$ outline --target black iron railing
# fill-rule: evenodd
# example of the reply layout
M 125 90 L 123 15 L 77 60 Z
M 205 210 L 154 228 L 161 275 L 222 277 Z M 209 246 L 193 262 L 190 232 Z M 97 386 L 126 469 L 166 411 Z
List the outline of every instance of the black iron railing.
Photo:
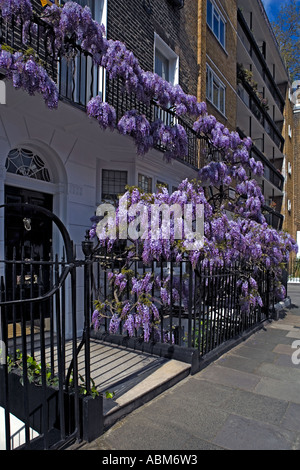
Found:
M 264 215 L 268 224 L 277 230 L 282 230 L 284 220 L 284 216 L 275 210 L 267 206 L 263 206 L 263 209 Z
M 269 181 L 275 186 L 282 191 L 284 184 L 284 177 L 274 166 L 270 160 L 254 145 L 251 148 L 250 154 L 256 159 L 254 160 L 260 161 L 264 166 L 264 177 Z M 242 139 L 247 137 L 246 136 L 241 129 L 238 128 L 238 131 Z
M 154 286 L 152 292 L 153 299 L 157 299 L 157 307 L 160 313 L 160 320 L 157 332 L 152 334 L 151 341 L 155 343 L 155 337 L 157 333 L 161 341 L 169 347 L 171 344 L 181 348 L 179 356 L 184 348 L 192 348 L 196 350 L 200 357 L 204 356 L 226 342 L 249 330 L 269 317 L 270 311 L 273 305 L 272 283 L 270 274 L 266 271 L 260 272 L 258 280 L 259 292 L 263 302 L 263 307 L 253 307 L 247 312 L 243 311 L 240 288 L 237 283 L 241 276 L 252 272 L 252 268 L 245 268 L 239 262 L 229 267 L 213 267 L 201 261 L 194 270 L 188 260 L 177 263 L 174 261 L 157 263 L 153 262 L 146 266 L 137 257 L 127 265 L 126 269 L 130 270 L 136 278 L 149 273 L 162 280 L 168 280 L 168 289 L 170 296 L 168 304 L 162 304 L 159 292 Z M 91 280 L 85 280 L 92 286 L 89 304 L 94 305 L 95 300 L 101 302 L 114 300 L 114 287 L 110 281 L 110 273 L 120 273 L 125 261 L 117 255 L 97 254 L 90 258 L 91 268 L 90 272 Z M 144 340 L 142 330 L 135 330 L 134 338 L 129 338 L 127 332 L 122 331 L 124 323 L 121 322 L 117 333 L 112 334 L 109 329 L 111 316 L 107 307 L 107 314 L 103 315 L 100 327 L 92 330 L 92 336 L 99 338 L 104 338 L 121 343 L 127 340 L 135 343 L 135 347 Z M 127 290 L 123 292 L 122 301 L 130 300 L 133 304 L 137 301 Z
M 187 136 L 187 151 L 185 155 L 176 159 L 195 169 L 200 169 L 200 156 L 208 153 L 209 145 L 207 140 L 197 134 L 192 127 L 192 123 L 185 118 L 181 118 L 171 109 L 162 108 L 153 100 L 150 105 L 143 102 L 133 93 L 126 91 L 122 78 L 108 79 L 104 68 L 95 66 L 90 55 L 82 51 L 78 50 L 77 55 L 71 60 L 61 59 L 59 67 L 59 92 L 62 99 L 68 100 L 72 103 L 85 108 L 92 97 L 100 95 L 103 101 L 108 102 L 116 110 L 116 121 L 118 122 L 127 111 L 135 110 L 140 114 L 144 115 L 151 124 L 157 120 L 161 120 L 165 124 L 171 126 L 179 124 L 184 128 Z M 155 148 L 163 152 L 165 151 L 165 146 L 161 143 L 156 143 Z
M 270 117 L 267 111 L 263 108 L 259 99 L 256 95 L 251 86 L 246 82 L 244 82 L 239 85 L 237 89 L 238 95 L 244 103 L 249 109 L 253 114 L 260 124 L 276 145 L 282 152 L 284 144 L 284 139 L 279 130 L 274 122 Z

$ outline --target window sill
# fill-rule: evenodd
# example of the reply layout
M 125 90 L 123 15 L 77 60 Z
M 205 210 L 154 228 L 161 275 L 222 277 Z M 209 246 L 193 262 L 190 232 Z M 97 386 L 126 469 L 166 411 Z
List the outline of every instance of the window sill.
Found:
M 226 114 L 223 113 L 210 99 L 206 97 L 207 102 L 212 106 L 213 106 L 216 111 L 227 121 L 228 119 L 226 115 Z

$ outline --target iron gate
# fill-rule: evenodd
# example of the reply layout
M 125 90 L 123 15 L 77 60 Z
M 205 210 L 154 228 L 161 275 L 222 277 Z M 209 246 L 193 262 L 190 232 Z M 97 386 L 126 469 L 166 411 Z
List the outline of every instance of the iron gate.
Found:
M 65 227 L 57 217 L 45 208 L 28 204 L 7 204 L 0 207 L 8 211 L 18 208 L 23 219 L 24 229 L 30 232 L 30 224 L 38 217 L 42 215 L 51 221 L 53 232 L 62 239 L 60 250 L 61 256 L 51 251 L 45 258 L 33 256 L 30 246 L 23 247 L 18 254 L 14 248 L 12 258 L 0 260 L 1 281 L 0 286 L 1 347 L 0 362 L 0 405 L 4 410 L 6 449 L 19 448 L 60 448 L 75 439 L 89 438 L 83 419 L 90 405 L 88 401 L 90 389 L 89 360 L 89 349 L 85 349 L 85 364 L 79 375 L 77 353 L 87 342 L 89 324 L 87 319 L 81 341 L 78 340 L 76 288 L 76 269 L 84 263 L 76 260 L 73 244 Z M 95 435 L 101 433 L 101 402 L 100 397 L 92 406 L 98 406 L 99 420 Z M 14 428 L 15 417 L 22 421 L 23 425 L 16 434 Z M 84 387 L 85 393 L 84 400 L 80 392 Z

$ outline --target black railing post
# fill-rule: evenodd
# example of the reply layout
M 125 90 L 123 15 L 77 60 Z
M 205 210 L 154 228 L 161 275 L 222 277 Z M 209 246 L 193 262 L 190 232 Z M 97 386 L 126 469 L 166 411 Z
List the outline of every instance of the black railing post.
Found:
M 70 271 L 71 283 L 71 306 L 72 328 L 72 362 L 73 378 L 74 400 L 74 410 L 75 434 L 78 441 L 80 438 L 80 421 L 79 398 L 78 368 L 77 347 L 77 313 L 76 290 L 76 284 L 77 286 L 76 277 L 76 268 L 74 263 Z M 77 259 L 76 258 L 75 253 L 75 248 L 73 251 L 73 260 Z
M 8 376 L 7 353 L 8 353 L 7 348 L 8 341 L 7 328 L 6 309 L 0 306 L 0 365 L 0 375 L 3 379 L 3 383 L 0 387 L 2 388 L 4 397 L 5 434 L 6 450 L 11 450 L 10 430 L 9 395 Z M 0 301 L 5 301 L 5 286 L 3 277 L 1 277 L 0 288 Z
M 82 250 L 85 256 L 84 269 L 84 326 L 85 348 L 85 373 L 86 389 L 88 396 L 91 391 L 90 356 L 90 335 L 91 313 L 91 287 L 92 267 L 92 263 L 93 241 L 89 239 L 88 233 L 85 240 L 82 243 Z
M 192 322 L 193 294 L 193 270 L 191 262 L 189 260 L 188 264 L 189 278 L 189 291 L 188 312 L 188 347 L 192 347 Z

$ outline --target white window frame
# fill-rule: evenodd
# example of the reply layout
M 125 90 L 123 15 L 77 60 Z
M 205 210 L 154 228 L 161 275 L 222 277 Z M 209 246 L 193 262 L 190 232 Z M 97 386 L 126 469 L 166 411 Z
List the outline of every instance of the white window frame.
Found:
M 225 51 L 226 49 L 226 21 L 221 13 L 212 0 L 207 0 L 207 6 L 208 6 L 208 2 L 210 2 L 212 6 L 212 14 L 211 23 L 209 22 L 208 15 L 208 7 L 207 9 L 207 24 L 214 35 Z M 224 30 L 224 43 L 222 42 L 221 33 L 221 24 L 223 24 Z M 214 20 L 216 20 L 218 24 L 218 30 L 216 33 L 214 26 Z
M 161 54 L 169 63 L 169 82 L 173 85 L 179 84 L 179 57 L 161 38 L 157 33 L 154 33 L 154 68 L 155 66 L 155 56 L 157 50 Z
M 98 93 L 101 97 L 103 102 L 106 101 L 106 71 L 103 67 L 99 67 L 98 84 Z M 105 29 L 105 36 L 107 36 L 107 1 L 109 0 L 103 0 L 104 3 L 101 18 L 99 14 L 99 17 L 98 14 L 97 7 L 99 0 L 95 0 L 95 20 L 99 23 L 104 25 Z
M 211 104 L 223 115 L 226 116 L 226 87 L 223 83 L 214 72 L 208 64 L 206 66 L 206 97 Z M 217 103 L 214 98 L 214 86 L 217 86 L 219 89 Z M 221 103 L 221 90 L 223 90 L 223 99 Z

